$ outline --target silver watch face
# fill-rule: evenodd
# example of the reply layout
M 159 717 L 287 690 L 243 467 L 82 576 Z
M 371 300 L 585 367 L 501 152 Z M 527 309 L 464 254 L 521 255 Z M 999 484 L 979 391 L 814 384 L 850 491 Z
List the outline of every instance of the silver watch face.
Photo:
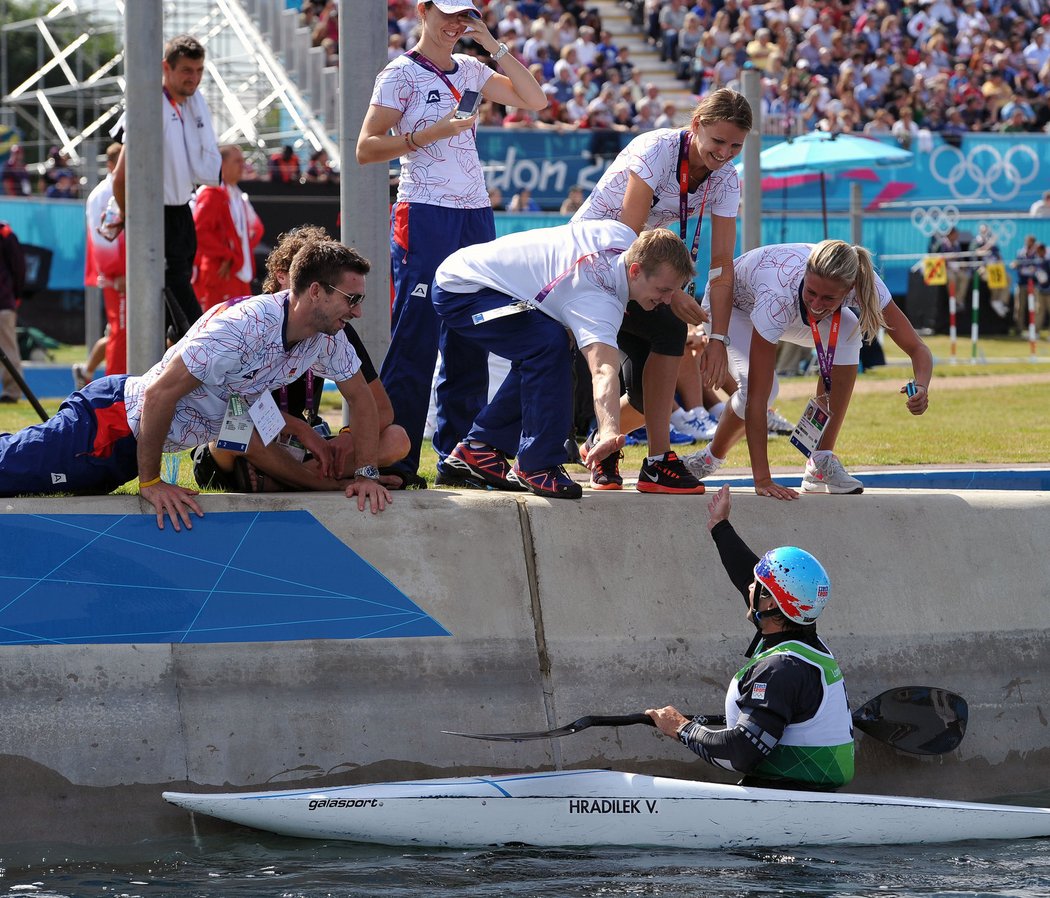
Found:
M 379 470 L 373 465 L 368 465 L 360 468 L 355 471 L 355 476 L 362 476 L 374 480 L 379 478 L 380 474 Z

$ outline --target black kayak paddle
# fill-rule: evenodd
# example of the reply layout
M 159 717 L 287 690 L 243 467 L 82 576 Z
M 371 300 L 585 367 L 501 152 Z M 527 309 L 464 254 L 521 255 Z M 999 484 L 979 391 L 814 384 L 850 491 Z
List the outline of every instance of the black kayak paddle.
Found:
M 868 736 L 906 753 L 921 755 L 940 755 L 954 750 L 962 742 L 968 718 L 968 707 L 964 698 L 950 691 L 936 687 L 910 686 L 890 689 L 873 698 L 852 713 L 853 724 Z M 592 727 L 616 727 L 634 725 L 656 725 L 646 713 L 623 715 L 587 715 L 561 727 L 545 731 L 491 734 L 484 734 L 441 731 L 446 734 L 488 741 L 520 742 L 567 736 Z M 705 715 L 692 718 L 704 725 L 725 725 L 724 715 Z

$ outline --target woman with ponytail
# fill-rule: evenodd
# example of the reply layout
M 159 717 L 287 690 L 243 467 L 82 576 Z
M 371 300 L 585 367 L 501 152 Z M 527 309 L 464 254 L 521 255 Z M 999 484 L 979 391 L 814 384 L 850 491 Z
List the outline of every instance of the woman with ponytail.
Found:
M 810 452 L 801 486 L 803 492 L 861 493 L 863 483 L 849 474 L 833 451 L 852 396 L 862 341 L 874 339 L 882 327 L 912 360 L 913 383 L 901 388 L 909 413 L 921 416 L 928 406 L 927 390 L 932 376 L 933 358 L 876 273 L 868 250 L 834 239 L 815 244 L 780 244 L 757 248 L 734 260 L 733 304 L 728 331 L 729 368 L 739 387 L 726 406 L 713 440 L 703 449 L 683 459 L 691 472 L 700 480 L 717 470 L 741 435 L 747 437 L 755 489 L 759 495 L 782 499 L 797 499 L 797 491 L 773 482 L 767 456 L 767 411 L 779 389 L 774 365 L 779 340 L 817 349 L 819 375 L 815 415 L 822 427 Z

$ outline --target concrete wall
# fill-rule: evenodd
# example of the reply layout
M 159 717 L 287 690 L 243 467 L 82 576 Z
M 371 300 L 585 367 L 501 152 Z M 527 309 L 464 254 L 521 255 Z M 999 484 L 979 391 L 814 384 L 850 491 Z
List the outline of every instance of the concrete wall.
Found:
M 575 502 L 430 491 L 400 495 L 383 515 L 362 514 L 341 496 L 205 496 L 205 511 L 307 510 L 453 633 L 448 637 L 203 645 L 3 646 L 0 654 L 0 844 L 52 841 L 112 845 L 191 832 L 189 816 L 161 802 L 162 788 L 227 790 L 593 765 L 715 779 L 718 773 L 646 727 L 589 731 L 553 742 L 487 743 L 441 735 L 440 730 L 501 731 L 544 729 L 589 713 L 626 713 L 669 702 L 694 712 L 716 712 L 752 632 L 706 532 L 706 498 L 603 494 Z M 961 693 L 970 701 L 970 726 L 960 750 L 942 758 L 914 758 L 859 736 L 857 790 L 978 799 L 1042 788 L 1050 779 L 1050 642 L 1044 625 L 1050 602 L 1050 493 L 871 491 L 859 497 L 814 496 L 786 505 L 743 492 L 734 495 L 733 522 L 756 551 L 780 544 L 798 544 L 822 558 L 833 579 L 833 598 L 820 629 L 840 658 L 854 706 L 895 685 L 938 685 Z M 138 513 L 137 498 L 5 500 L 6 513 Z

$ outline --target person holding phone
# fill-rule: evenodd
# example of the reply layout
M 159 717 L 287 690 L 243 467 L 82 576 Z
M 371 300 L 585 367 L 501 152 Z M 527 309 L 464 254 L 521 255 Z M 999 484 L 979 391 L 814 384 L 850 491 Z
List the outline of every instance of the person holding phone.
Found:
M 861 341 L 874 339 L 882 327 L 910 358 L 914 377 L 914 396 L 906 385 L 900 389 L 913 416 L 926 412 L 934 358 L 874 270 L 869 250 L 838 240 L 826 240 L 818 244 L 774 244 L 749 251 L 733 261 L 734 275 L 731 312 L 726 339 L 731 375 L 740 385 L 722 412 L 714 438 L 705 448 L 684 458 L 684 463 L 699 480 L 718 470 L 731 448 L 744 435 L 747 439 L 756 494 L 777 499 L 797 499 L 797 491 L 772 481 L 767 452 L 767 410 L 779 390 L 774 364 L 779 340 L 816 349 L 820 377 L 815 398 L 791 438 L 807 456 L 801 491 L 852 494 L 863 492 L 863 483 L 847 472 L 833 451 L 855 387 Z M 804 429 L 820 438 L 807 444 Z M 705 306 L 711 301 L 710 290 L 704 296 Z
M 494 219 L 475 142 L 476 113 L 470 112 L 470 91 L 497 103 L 539 111 L 548 102 L 540 86 L 503 43 L 494 38 L 471 0 L 430 0 L 417 4 L 422 36 L 414 48 L 390 62 L 378 75 L 356 148 L 358 164 L 385 163 L 399 157 L 401 166 L 398 193 L 391 216 L 393 302 L 390 344 L 379 375 L 394 407 L 395 420 L 409 435 L 412 451 L 394 468 L 405 487 L 427 485 L 417 473 L 438 350 L 443 358 L 436 391 L 437 417 L 434 445 L 439 456 L 438 483 L 462 486 L 482 486 L 443 466 L 443 459 L 453 450 L 487 400 L 488 381 L 487 352 L 443 326 L 431 304 L 431 286 L 437 265 L 459 248 L 496 239 Z M 500 72 L 469 55 L 452 52 L 462 38 L 471 39 L 489 53 Z
M 646 228 L 674 228 L 684 242 L 689 217 L 698 216 L 691 252 L 695 263 L 705 209 L 710 217 L 711 260 L 707 283 L 712 295 L 712 322 L 701 362 L 705 384 L 720 388 L 727 372 L 725 337 L 732 303 L 733 265 L 741 185 L 731 160 L 740 152 L 753 121 L 751 106 L 742 95 L 725 87 L 708 95 L 695 107 L 689 129 L 659 129 L 634 138 L 618 155 L 572 220 L 617 219 L 639 233 Z M 625 432 L 646 424 L 649 449 L 636 486 L 640 492 L 689 494 L 702 493 L 705 489 L 670 448 L 670 423 L 680 363 L 685 351 L 688 325 L 700 325 L 706 318 L 691 291 L 678 290 L 670 305 L 648 310 L 629 304 L 617 340 L 627 358 L 623 370 L 627 391 L 620 403 Z M 592 469 L 592 487 L 599 489 L 622 489 L 616 453 Z M 591 441 L 589 437 L 580 454 L 585 458 Z

